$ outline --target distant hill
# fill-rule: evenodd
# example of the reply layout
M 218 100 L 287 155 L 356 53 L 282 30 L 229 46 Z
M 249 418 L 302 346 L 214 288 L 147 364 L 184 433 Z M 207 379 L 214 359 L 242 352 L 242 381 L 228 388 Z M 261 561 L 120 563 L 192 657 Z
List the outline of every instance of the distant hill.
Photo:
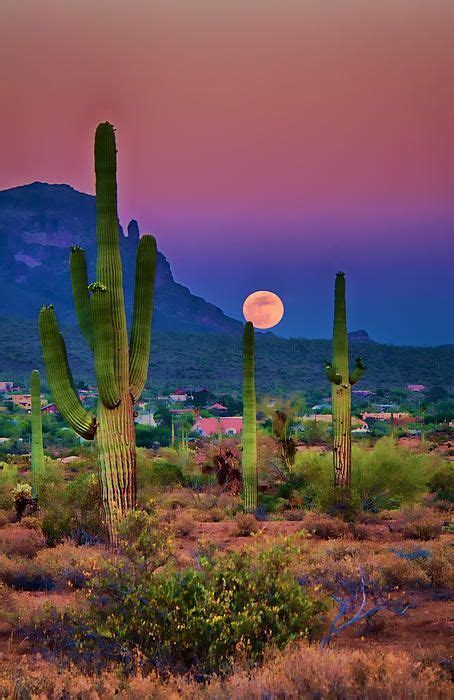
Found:
M 241 337 L 232 335 L 183 333 L 158 331 L 153 333 L 148 386 L 158 391 L 179 387 L 196 388 L 205 387 L 215 392 L 241 392 L 242 372 Z M 361 353 L 368 368 L 357 388 L 402 388 L 411 383 L 419 383 L 429 386 L 440 385 L 454 392 L 454 345 L 429 348 L 391 346 L 368 341 L 351 339 L 350 346 L 352 359 Z M 329 394 L 330 388 L 324 374 L 324 360 L 331 356 L 331 342 L 326 340 L 286 339 L 268 334 L 256 334 L 256 380 L 258 393 L 282 394 L 319 389 Z M 12 379 L 18 382 L 28 382 L 30 371 L 37 366 L 43 368 L 36 321 L 4 318 L 0 319 L 0 380 Z M 75 380 L 93 381 L 94 375 L 91 355 L 77 327 L 63 328 Z
M 86 249 L 91 281 L 95 279 L 96 246 L 95 223 L 95 197 L 79 192 L 67 185 L 52 185 L 36 182 L 28 185 L 0 191 L 0 314 L 21 318 L 36 318 L 40 307 L 44 304 L 54 303 L 60 323 L 75 324 L 69 272 L 69 247 L 78 244 Z M 174 281 L 168 260 L 158 253 L 154 321 L 154 328 L 179 331 L 241 334 L 242 324 L 224 314 L 221 309 L 190 293 L 188 289 Z M 137 222 L 131 221 L 128 226 L 128 236 L 124 235 L 120 226 L 120 238 L 124 272 L 124 283 L 127 314 L 132 310 L 136 250 L 139 234 Z

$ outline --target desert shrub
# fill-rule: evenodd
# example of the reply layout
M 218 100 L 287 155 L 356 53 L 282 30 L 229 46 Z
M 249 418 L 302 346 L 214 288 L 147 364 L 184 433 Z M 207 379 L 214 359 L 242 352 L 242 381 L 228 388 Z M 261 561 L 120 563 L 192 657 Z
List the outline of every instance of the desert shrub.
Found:
M 443 469 L 436 472 L 429 481 L 430 492 L 435 494 L 437 499 L 443 500 L 452 503 L 454 502 L 454 466 L 451 464 L 446 464 Z
M 46 468 L 40 476 L 38 484 L 38 500 L 42 517 L 42 527 L 48 546 L 54 546 L 70 536 L 83 543 L 96 541 L 103 531 L 102 520 L 102 506 L 98 476 L 89 472 L 80 473 L 71 481 L 65 483 L 64 474 L 59 463 L 46 460 Z
M 282 516 L 285 520 L 292 521 L 301 521 L 305 518 L 305 513 L 302 509 L 298 508 L 296 508 L 292 509 L 286 510 L 282 512 Z
M 16 521 L 16 515 L 14 511 L 12 510 L 0 510 L 0 528 L 9 523 Z
M 17 485 L 19 480 L 18 477 L 18 470 L 16 465 L 5 462 L 0 462 L 0 509 L 7 510 L 11 508 L 13 504 L 12 497 L 12 491 Z
M 113 555 L 100 547 L 78 547 L 71 543 L 64 543 L 51 549 L 47 548 L 39 550 L 33 559 L 15 557 L 9 558 L 0 554 L 0 581 L 17 590 L 34 591 L 48 591 L 57 589 L 74 588 L 83 588 L 89 578 L 109 565 Z
M 217 501 L 217 506 L 224 511 L 227 517 L 233 517 L 240 507 L 239 500 L 237 497 L 227 493 L 221 493 Z
M 438 664 L 422 663 L 403 651 L 395 650 L 385 652 L 379 649 L 323 649 L 303 642 L 289 647 L 281 652 L 268 655 L 263 665 L 252 669 L 238 667 L 233 674 L 225 678 L 212 678 L 205 684 L 191 675 L 160 677 L 157 673 L 144 674 L 140 671 L 127 677 L 105 668 L 95 676 L 84 673 L 74 666 L 61 666 L 39 657 L 21 657 L 20 667 L 14 669 L 6 668 L 1 677 L 1 688 L 4 697 L 13 698 L 122 698 L 126 700 L 141 698 L 161 700 L 207 700 L 233 698 L 237 700 L 286 700 L 290 698 L 329 700 L 419 700 L 447 700 L 452 694 L 452 683 L 447 669 Z
M 391 438 L 383 438 L 377 441 L 372 451 L 354 446 L 352 450 L 352 499 L 353 509 L 376 512 L 383 509 L 398 508 L 401 504 L 414 502 L 423 495 L 429 481 L 441 463 L 436 456 L 415 453 L 404 447 L 395 445 Z M 328 512 L 332 511 L 336 496 L 332 487 L 332 455 L 328 453 L 300 452 L 296 458 L 294 474 L 301 484 L 297 487 L 304 498 L 312 500 L 312 507 L 320 506 Z
M 166 487 L 185 482 L 184 480 L 183 474 L 179 466 L 162 461 L 158 459 L 154 462 L 153 469 L 150 474 L 150 485 L 156 487 Z
M 119 528 L 121 543 L 121 551 L 133 562 L 140 565 L 149 572 L 163 565 L 169 558 L 172 552 L 172 541 L 169 528 L 162 525 L 156 515 L 138 509 L 129 513 L 124 519 Z
M 360 523 L 352 523 L 350 527 L 350 531 L 353 538 L 358 541 L 362 541 L 371 540 L 374 535 L 374 528 L 368 524 Z
M 383 438 L 378 440 L 373 450 L 367 451 L 354 447 L 352 455 L 352 487 L 358 498 L 363 510 L 378 511 L 384 508 L 395 508 L 404 503 L 411 503 L 417 500 L 425 492 L 428 481 L 438 462 L 436 458 L 423 454 L 415 453 L 404 447 L 396 446 L 391 438 Z
M 192 534 L 193 530 L 194 532 L 195 524 L 194 520 L 189 513 L 182 512 L 178 514 L 174 522 L 174 530 L 177 536 L 182 537 L 186 537 Z
M 91 606 L 83 621 L 92 632 L 80 636 L 79 645 L 99 644 L 100 633 L 124 649 L 137 649 L 158 668 L 169 667 L 181 671 L 195 667 L 205 673 L 227 671 L 239 653 L 254 661 L 260 660 L 269 643 L 281 648 L 293 640 L 311 637 L 317 629 L 324 606 L 321 600 L 310 596 L 287 569 L 297 553 L 289 548 L 276 547 L 259 553 L 253 558 L 234 553 L 215 560 L 200 557 L 198 570 L 190 568 L 181 572 L 168 568 L 151 576 L 141 568 L 132 573 L 123 566 L 116 566 L 105 576 L 94 581 L 91 590 Z
M 336 517 L 332 517 L 327 515 L 314 513 L 308 513 L 303 520 L 302 525 L 308 532 L 324 539 L 333 539 L 346 537 L 349 532 L 348 524 L 341 519 Z
M 412 522 L 408 522 L 401 527 L 400 531 L 405 538 L 412 539 L 421 540 L 425 541 L 439 537 L 442 532 L 442 523 L 437 519 L 426 517 L 422 517 Z
M 247 513 L 237 513 L 234 519 L 235 529 L 234 534 L 237 536 L 249 536 L 255 533 L 259 530 L 259 524 L 253 514 Z
M 20 557 L 33 558 L 36 554 L 45 544 L 44 539 L 42 534 L 34 529 L 22 527 L 18 524 L 11 524 L 0 529 L 0 552 L 10 556 L 12 555 Z

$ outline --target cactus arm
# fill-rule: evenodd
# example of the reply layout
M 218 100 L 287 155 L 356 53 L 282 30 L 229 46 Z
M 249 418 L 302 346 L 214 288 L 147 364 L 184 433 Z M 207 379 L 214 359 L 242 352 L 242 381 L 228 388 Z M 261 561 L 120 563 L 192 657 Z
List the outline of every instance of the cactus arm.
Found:
M 150 235 L 145 235 L 140 239 L 137 251 L 133 319 L 131 334 L 129 366 L 130 378 L 130 391 L 134 401 L 138 400 L 144 388 L 147 379 L 151 340 L 151 331 L 156 263 L 156 243 L 154 237 Z
M 326 363 L 325 361 L 325 369 L 327 377 L 330 382 L 335 384 L 337 385 L 341 384 L 342 379 L 341 375 L 337 372 L 336 371 L 331 363 L 327 361 Z
M 361 357 L 357 357 L 355 361 L 355 366 L 349 376 L 350 385 L 354 385 L 362 376 L 365 370 L 365 366 Z
M 32 486 L 32 495 L 36 497 L 36 481 L 44 467 L 44 456 L 43 443 L 42 424 L 41 401 L 40 376 L 38 370 L 32 370 L 30 381 L 31 405 L 31 431 L 32 435 L 31 456 Z
M 100 283 L 96 282 L 88 287 L 91 293 L 90 304 L 93 323 L 93 341 L 95 364 L 95 371 L 98 387 L 99 397 L 106 408 L 114 408 L 120 404 L 120 396 L 114 372 L 114 355 L 115 349 L 113 324 L 112 326 L 110 295 L 106 287 Z
M 243 446 L 242 463 L 244 508 L 246 512 L 253 512 L 257 509 L 258 485 L 256 447 L 256 403 L 254 369 L 254 327 L 250 321 L 245 324 L 243 343 L 243 435 L 242 440 Z
M 87 264 L 84 250 L 79 246 L 72 246 L 70 256 L 70 268 L 73 297 L 77 320 L 82 333 L 89 347 L 93 350 L 93 343 L 92 324 L 88 286 Z
M 86 439 L 93 439 L 96 431 L 96 421 L 94 416 L 83 407 L 75 391 L 72 377 L 67 360 L 65 343 L 59 331 L 56 317 L 52 306 L 42 308 L 39 317 L 39 328 L 47 377 L 53 398 L 61 414 L 78 435 Z

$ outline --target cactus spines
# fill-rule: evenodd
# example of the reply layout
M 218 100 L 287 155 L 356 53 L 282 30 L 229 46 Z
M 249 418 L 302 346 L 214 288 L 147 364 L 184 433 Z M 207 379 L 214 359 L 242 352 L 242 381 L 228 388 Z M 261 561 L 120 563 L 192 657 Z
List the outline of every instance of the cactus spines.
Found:
M 71 274 L 77 317 L 85 338 L 93 351 L 99 398 L 96 418 L 82 406 L 75 390 L 66 357 L 66 351 L 53 310 L 46 306 L 41 312 L 39 322 L 44 357 L 49 384 L 55 401 L 61 413 L 79 435 L 87 439 L 96 439 L 101 493 L 109 539 L 114 547 L 118 542 L 118 524 L 127 512 L 136 506 L 136 455 L 133 404 L 140 396 L 146 382 L 151 338 L 151 326 L 156 258 L 156 245 L 153 236 L 143 236 L 138 247 L 133 329 L 131 335 L 131 350 L 129 349 L 123 291 L 123 278 L 118 235 L 116 168 L 116 148 L 114 130 L 110 123 L 102 123 L 97 127 L 95 139 L 96 205 L 96 230 L 98 249 L 96 272 L 97 281 L 88 286 L 86 261 L 82 249 L 76 246 L 71 249 Z
M 37 478 L 41 474 L 44 467 L 44 456 L 42 426 L 41 399 L 40 376 L 38 370 L 32 370 L 30 381 L 31 405 L 31 430 L 32 442 L 31 449 L 32 495 L 36 498 L 36 486 Z
M 361 358 L 357 358 L 354 368 L 350 374 L 348 363 L 348 339 L 346 317 L 345 277 L 343 271 L 336 274 L 333 343 L 333 361 L 326 363 L 325 367 L 327 376 L 332 385 L 333 440 L 334 487 L 337 491 L 338 506 L 346 507 L 350 500 L 351 478 L 351 386 L 359 380 L 365 368 Z
M 248 321 L 245 325 L 243 340 L 243 409 L 242 462 L 243 494 L 244 508 L 245 512 L 253 512 L 257 509 L 258 489 L 257 461 L 256 452 L 256 402 L 254 368 L 254 328 L 252 323 Z

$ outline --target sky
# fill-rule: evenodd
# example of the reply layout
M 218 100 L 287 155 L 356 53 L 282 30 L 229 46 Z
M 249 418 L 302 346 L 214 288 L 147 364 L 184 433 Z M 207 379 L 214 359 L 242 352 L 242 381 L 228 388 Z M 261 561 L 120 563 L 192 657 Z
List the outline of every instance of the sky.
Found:
M 453 302 L 454 294 L 454 1 L 448 0 L 95 0 L 0 0 L 0 189 L 37 181 L 69 184 L 82 191 L 94 192 L 92 148 L 96 123 L 109 120 L 117 129 L 120 217 L 123 224 L 136 217 L 142 232 L 154 232 L 177 280 L 240 319 L 245 296 L 258 289 L 269 289 L 283 298 L 285 315 L 275 332 L 294 337 L 330 337 L 332 322 L 334 277 L 338 270 L 346 271 L 349 329 L 365 328 L 376 341 L 404 344 L 454 344 Z

